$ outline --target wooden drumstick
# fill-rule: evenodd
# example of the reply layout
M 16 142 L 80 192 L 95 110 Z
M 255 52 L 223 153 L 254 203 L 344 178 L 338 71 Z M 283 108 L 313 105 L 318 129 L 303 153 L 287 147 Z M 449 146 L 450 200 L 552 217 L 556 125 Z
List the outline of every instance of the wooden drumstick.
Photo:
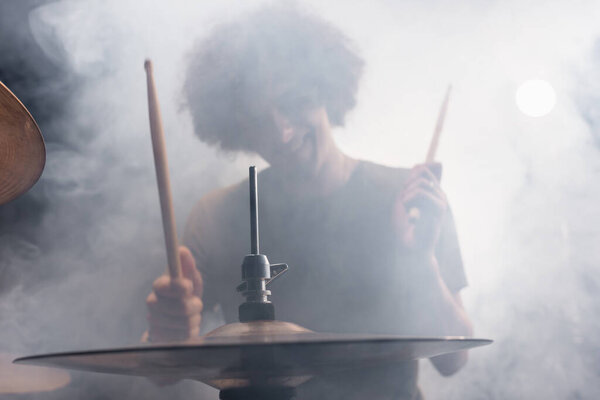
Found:
M 161 208 L 163 227 L 167 252 L 169 275 L 173 279 L 182 277 L 180 260 L 178 254 L 178 245 L 170 185 L 167 159 L 164 136 L 160 111 L 154 82 L 152 62 L 147 59 L 144 64 L 147 76 L 147 84 L 150 128 L 152 140 L 155 165 L 158 188 Z
M 433 163 L 435 160 L 435 156 L 439 142 L 439 139 L 444 125 L 445 117 L 448 106 L 452 86 L 450 84 L 447 89 L 446 94 L 440 109 L 435 127 L 429 147 L 425 163 Z M 408 214 L 410 220 L 415 221 L 420 218 L 420 210 L 416 207 L 411 207 Z
M 426 163 L 430 163 L 434 162 L 440 136 L 443 129 L 445 118 L 451 92 L 452 86 L 449 84 L 446 94 L 439 112 L 438 117 L 432 138 L 430 144 L 426 158 Z

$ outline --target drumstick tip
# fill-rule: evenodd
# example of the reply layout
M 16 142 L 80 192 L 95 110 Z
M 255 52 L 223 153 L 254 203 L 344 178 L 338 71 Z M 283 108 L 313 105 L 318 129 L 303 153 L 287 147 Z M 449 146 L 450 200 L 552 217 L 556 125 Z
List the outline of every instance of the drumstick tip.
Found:
M 145 68 L 147 72 L 152 72 L 152 61 L 150 59 L 146 59 L 144 63 L 144 68 Z

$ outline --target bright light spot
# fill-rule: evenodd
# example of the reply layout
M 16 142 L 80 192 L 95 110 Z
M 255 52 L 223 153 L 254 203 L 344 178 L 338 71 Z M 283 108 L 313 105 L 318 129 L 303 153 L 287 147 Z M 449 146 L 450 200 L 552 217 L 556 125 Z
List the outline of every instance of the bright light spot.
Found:
M 547 81 L 537 79 L 525 81 L 517 90 L 515 98 L 517 106 L 521 112 L 532 117 L 540 117 L 549 113 L 553 108 L 556 102 L 556 95 L 554 89 Z

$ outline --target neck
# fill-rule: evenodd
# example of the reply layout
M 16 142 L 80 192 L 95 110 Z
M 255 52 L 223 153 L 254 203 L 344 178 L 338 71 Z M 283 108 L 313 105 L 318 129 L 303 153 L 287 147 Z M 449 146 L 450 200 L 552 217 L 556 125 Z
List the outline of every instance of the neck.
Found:
M 319 161 L 307 168 L 272 168 L 272 172 L 274 180 L 281 189 L 286 192 L 295 194 L 300 197 L 312 197 L 327 196 L 347 183 L 351 176 L 357 164 L 357 160 L 345 155 L 333 142 L 332 145 Z

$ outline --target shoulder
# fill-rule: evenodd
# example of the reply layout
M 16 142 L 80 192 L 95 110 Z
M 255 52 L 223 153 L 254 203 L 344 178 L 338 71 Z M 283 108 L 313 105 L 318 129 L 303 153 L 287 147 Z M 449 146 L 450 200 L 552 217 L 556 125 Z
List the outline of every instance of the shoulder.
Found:
M 208 216 L 217 214 L 224 211 L 228 207 L 237 200 L 239 200 L 239 196 L 247 180 L 222 188 L 212 191 L 201 198 L 194 206 L 190 215 L 190 219 L 202 219 Z
M 354 177 L 357 181 L 363 184 L 377 188 L 384 189 L 382 188 L 398 189 L 402 187 L 411 169 L 399 167 L 392 167 L 383 165 L 368 161 L 360 160 L 357 166 Z
M 234 225 L 231 221 L 239 216 L 237 215 L 245 209 L 243 207 L 246 202 L 246 198 L 244 195 L 244 190 L 247 185 L 247 180 L 235 184 L 212 191 L 201 198 L 194 206 L 187 220 L 184 235 L 184 242 L 189 246 L 193 246 L 200 241 L 205 242 L 210 241 L 210 237 L 216 237 L 227 233 L 223 231 Z

